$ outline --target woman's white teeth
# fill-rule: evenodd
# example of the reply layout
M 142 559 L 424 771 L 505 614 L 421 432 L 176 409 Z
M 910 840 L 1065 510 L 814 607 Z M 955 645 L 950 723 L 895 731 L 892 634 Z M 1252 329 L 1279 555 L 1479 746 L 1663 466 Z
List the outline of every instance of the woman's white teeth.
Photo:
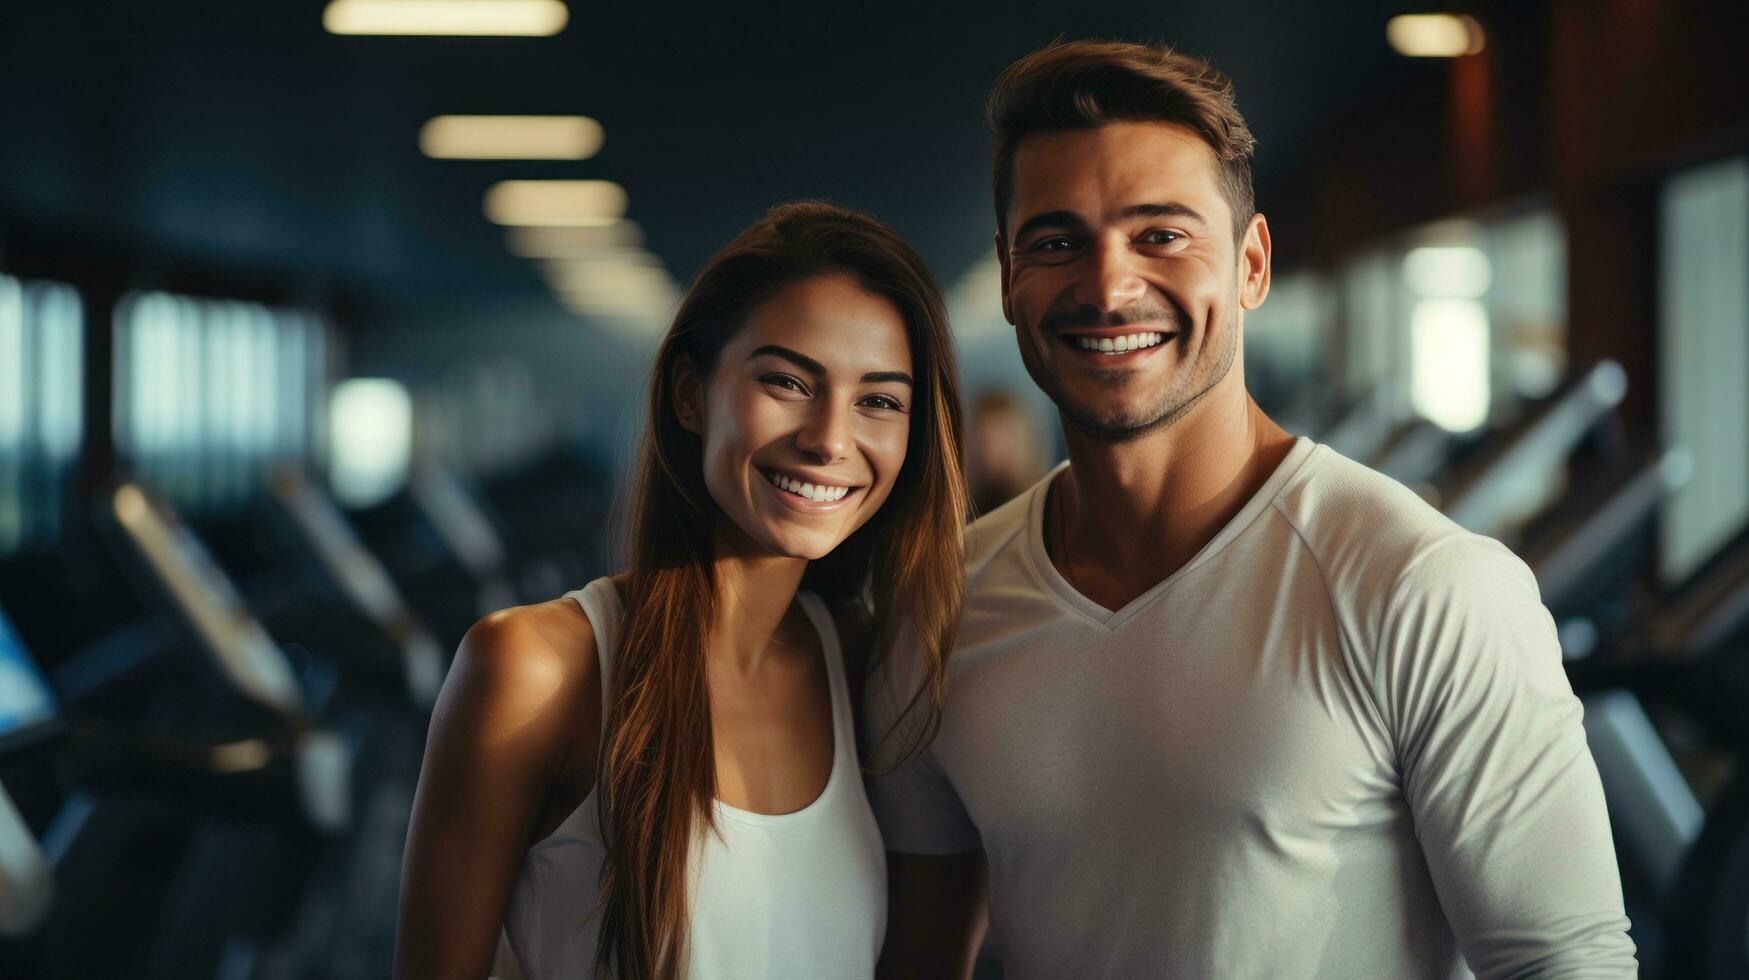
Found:
M 1078 335 L 1073 338 L 1079 347 L 1086 350 L 1108 353 L 1123 353 L 1157 345 L 1163 342 L 1163 335 L 1156 332 L 1146 332 L 1113 338 L 1109 337 L 1091 337 Z
M 772 472 L 767 474 L 769 480 L 779 488 L 816 502 L 829 502 L 841 499 L 852 489 L 847 486 L 831 486 L 795 480 L 780 473 Z

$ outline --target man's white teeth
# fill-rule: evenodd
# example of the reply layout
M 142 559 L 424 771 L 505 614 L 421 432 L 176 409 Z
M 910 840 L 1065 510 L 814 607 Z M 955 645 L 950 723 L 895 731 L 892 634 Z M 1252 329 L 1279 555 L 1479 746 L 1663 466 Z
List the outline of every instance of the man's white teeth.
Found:
M 847 486 L 838 486 L 818 485 L 808 482 L 798 481 L 776 472 L 766 474 L 772 483 L 782 489 L 815 502 L 832 502 L 843 498 L 851 488 Z
M 1102 337 L 1098 338 L 1078 335 L 1073 338 L 1077 345 L 1083 349 L 1105 353 L 1123 353 L 1157 345 L 1163 342 L 1164 338 L 1162 334 L 1155 332 L 1146 332 L 1118 337 Z

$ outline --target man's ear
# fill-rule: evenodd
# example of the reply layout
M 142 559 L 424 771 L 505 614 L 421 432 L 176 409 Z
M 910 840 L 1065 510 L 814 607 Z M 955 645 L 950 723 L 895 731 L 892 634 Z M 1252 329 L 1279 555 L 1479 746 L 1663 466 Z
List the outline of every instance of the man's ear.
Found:
M 695 435 L 703 436 L 704 418 L 704 385 L 691 359 L 683 354 L 676 358 L 670 369 L 671 407 L 682 427 Z
M 995 251 L 1000 267 L 1000 285 L 1002 309 L 1006 321 L 1012 325 L 1014 321 L 1010 292 L 1010 270 L 1009 266 L 1010 258 L 1002 233 L 999 229 L 994 236 Z
M 1259 212 L 1253 216 L 1240 243 L 1239 257 L 1239 298 L 1242 309 L 1249 311 L 1260 307 L 1268 294 L 1271 281 L 1271 238 L 1265 217 Z

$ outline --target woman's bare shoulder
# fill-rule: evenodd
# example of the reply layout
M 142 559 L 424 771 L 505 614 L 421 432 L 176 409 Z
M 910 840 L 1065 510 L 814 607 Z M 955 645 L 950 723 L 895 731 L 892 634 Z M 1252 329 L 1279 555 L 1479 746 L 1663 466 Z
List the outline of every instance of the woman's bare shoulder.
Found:
M 573 732 L 578 724 L 591 731 L 600 724 L 600 671 L 593 630 L 578 604 L 567 597 L 500 610 L 483 617 L 464 636 L 446 682 L 444 700 L 469 703 L 486 716 L 510 724 L 558 725 Z

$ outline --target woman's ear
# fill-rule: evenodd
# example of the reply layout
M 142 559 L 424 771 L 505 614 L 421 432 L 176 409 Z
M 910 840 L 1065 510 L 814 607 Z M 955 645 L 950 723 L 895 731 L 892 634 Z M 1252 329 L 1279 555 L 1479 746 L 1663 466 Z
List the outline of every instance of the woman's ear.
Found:
M 671 407 L 682 427 L 695 435 L 703 436 L 704 416 L 704 385 L 691 359 L 683 354 L 675 358 L 670 371 Z

